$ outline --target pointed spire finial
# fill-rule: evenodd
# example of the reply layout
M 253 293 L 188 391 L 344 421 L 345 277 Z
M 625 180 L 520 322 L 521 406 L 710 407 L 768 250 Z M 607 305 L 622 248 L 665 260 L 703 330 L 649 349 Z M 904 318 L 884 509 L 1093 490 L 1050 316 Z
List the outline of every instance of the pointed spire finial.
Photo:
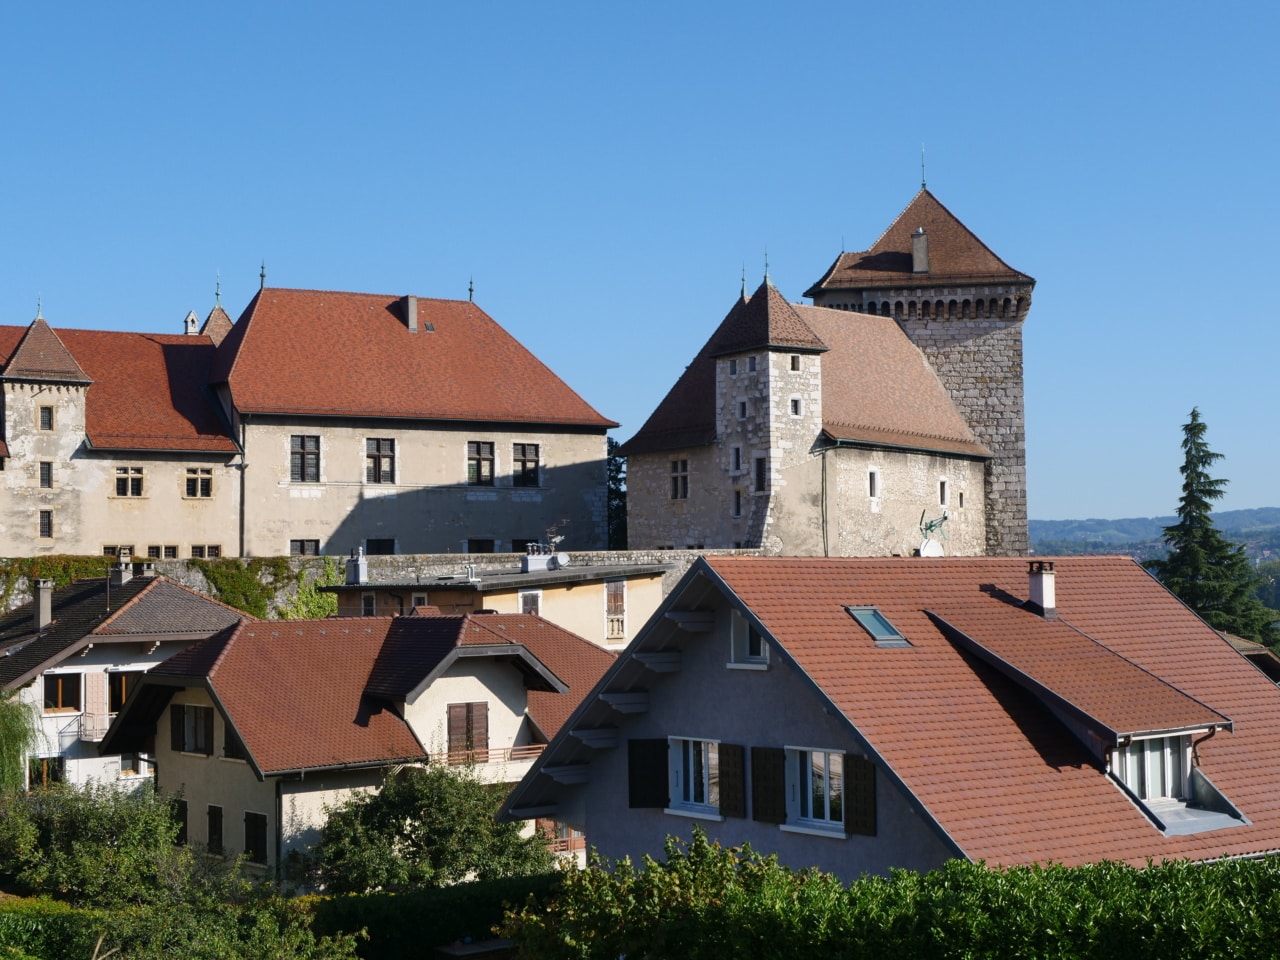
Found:
M 216 271 L 215 296 L 215 305 L 220 307 L 220 270 Z
M 474 280 L 473 276 L 469 278 L 468 293 L 468 298 L 469 302 L 474 302 Z
M 922 141 L 921 154 L 921 189 L 923 190 L 927 188 L 925 158 L 925 145 Z
M 767 248 L 766 246 L 764 253 L 764 281 L 766 286 L 770 285 L 770 278 Z
M 744 301 L 747 297 L 746 282 L 745 261 L 742 267 L 741 284 L 741 297 Z
M 260 274 L 260 290 L 265 288 L 266 271 L 265 270 L 265 260 L 264 258 L 261 265 Z
M 38 294 L 37 303 L 37 314 L 35 319 L 40 320 L 44 320 L 42 313 L 42 299 Z

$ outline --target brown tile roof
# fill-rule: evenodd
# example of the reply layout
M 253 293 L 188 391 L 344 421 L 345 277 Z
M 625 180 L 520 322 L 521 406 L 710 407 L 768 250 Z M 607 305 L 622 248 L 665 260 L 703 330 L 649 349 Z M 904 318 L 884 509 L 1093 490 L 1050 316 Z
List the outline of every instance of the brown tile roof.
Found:
M 965 419 L 959 414 L 933 368 L 893 319 L 797 304 L 796 312 L 830 349 L 822 358 L 823 429 L 833 439 L 988 457 L 991 453 L 975 439 Z
M 108 588 L 106 577 L 86 579 L 53 590 L 51 624 L 37 635 L 34 630 L 33 602 L 28 602 L 0 616 L 0 684 L 6 687 L 20 686 L 98 638 L 103 641 L 149 635 L 208 635 L 243 618 L 243 614 L 171 580 L 158 577 L 133 577 L 128 583 Z
M 212 380 L 229 383 L 236 408 L 249 413 L 418 418 L 567 425 L 604 430 L 617 424 L 604 418 L 474 303 L 417 298 L 418 333 L 409 332 L 403 318 L 405 298 L 383 295 L 268 288 L 260 291 L 220 346 Z
M 868 251 L 841 253 L 825 275 L 804 293 L 809 298 L 825 289 L 892 287 L 987 282 L 1035 283 L 1032 278 L 1011 268 L 998 257 L 926 189 L 922 189 Z M 917 274 L 913 272 L 911 233 L 923 226 L 928 238 L 929 272 Z
M 1153 859 L 1247 855 L 1280 847 L 1280 801 L 1273 782 L 1280 767 L 1280 691 L 1128 557 L 1056 557 L 1057 621 L 1047 620 L 1017 604 L 1027 596 L 1027 561 L 1019 558 L 848 559 L 713 557 L 704 561 L 757 616 L 782 649 L 818 686 L 968 858 L 998 864 L 1053 861 L 1071 865 L 1111 858 L 1137 864 Z M 1102 771 L 1098 762 L 1024 685 L 950 641 L 934 616 L 965 629 L 1077 700 L 1108 716 L 1120 728 L 1196 720 L 1194 706 L 1152 692 L 1168 687 L 1208 709 L 1198 719 L 1229 716 L 1234 726 L 1200 745 L 1201 769 L 1251 823 L 1193 835 L 1163 836 Z M 843 609 L 847 605 L 875 605 L 910 642 L 907 648 L 879 648 Z M 1097 673 L 1098 645 L 1133 668 Z
M 102 449 L 145 450 L 233 453 L 237 449 L 215 399 L 207 384 L 215 348 L 207 337 L 90 330 L 59 329 L 56 334 L 90 381 L 86 398 L 86 432 L 91 446 Z M 6 363 L 6 372 L 15 365 L 19 341 L 24 339 L 23 327 L 0 327 L 0 362 Z
M 249 622 L 181 653 L 150 671 L 155 678 L 204 678 L 241 737 L 257 769 L 265 775 L 308 769 L 379 764 L 424 759 L 427 753 L 402 718 L 387 703 L 364 693 L 364 683 L 391 626 L 391 618 L 335 618 L 326 620 Z
M 80 366 L 64 344 L 43 318 L 37 317 L 22 335 L 16 347 L 4 360 L 4 377 L 14 379 L 50 380 L 64 382 L 90 383 L 91 379 Z
M 707 445 L 715 441 L 715 359 L 718 355 L 773 345 L 786 349 L 822 351 L 823 430 L 833 439 L 978 456 L 990 456 L 990 452 L 978 443 L 925 358 L 892 319 L 788 303 L 775 288 L 763 287 L 749 300 L 738 301 L 640 430 L 620 448 L 624 456 Z
M 209 337 L 215 346 L 219 345 L 231 331 L 233 322 L 219 302 L 210 312 L 200 330 L 200 334 Z

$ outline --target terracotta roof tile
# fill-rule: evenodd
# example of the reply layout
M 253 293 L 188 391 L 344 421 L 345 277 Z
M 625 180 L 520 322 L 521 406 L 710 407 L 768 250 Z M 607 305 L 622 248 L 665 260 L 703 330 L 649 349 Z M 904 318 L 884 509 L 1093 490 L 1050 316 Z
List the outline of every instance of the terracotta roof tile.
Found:
M 715 441 L 715 357 L 771 344 L 787 349 L 788 344 L 764 337 L 765 316 L 789 318 L 775 325 L 795 338 L 791 349 L 821 350 L 823 429 L 833 439 L 976 456 L 990 456 L 990 451 L 978 442 L 923 355 L 892 319 L 797 304 L 788 304 L 774 288 L 760 289 L 749 301 L 739 300 L 636 435 L 621 447 L 623 456 L 708 445 Z
M 36 318 L 26 330 L 13 352 L 5 358 L 3 377 L 14 379 L 53 380 L 63 382 L 89 383 L 91 379 L 80 366 L 59 337 L 42 318 Z
M 232 329 L 233 322 L 219 302 L 214 307 L 206 318 L 200 330 L 200 334 L 208 337 L 215 346 L 220 345 Z
M 249 413 L 391 417 L 557 424 L 604 430 L 617 424 L 605 419 L 473 302 L 417 298 L 418 333 L 410 332 L 404 320 L 404 297 L 381 295 L 268 288 L 260 291 L 220 346 L 212 380 L 229 382 L 236 408 Z
M 1253 854 L 1280 846 L 1280 797 L 1273 788 L 1273 773 L 1280 768 L 1280 690 L 1128 557 L 1056 557 L 1057 623 L 1011 603 L 1027 596 L 1027 561 L 1021 558 L 851 559 L 713 557 L 704 561 L 761 620 L 786 654 L 809 675 L 968 857 L 998 864 L 1053 861 L 1071 865 L 1111 858 L 1139 864 L 1151 859 Z M 929 611 L 1000 648 L 1077 697 L 1102 700 L 1113 674 L 1099 674 L 1085 649 L 1098 645 L 1234 724 L 1199 747 L 1203 772 L 1250 821 L 1248 825 L 1184 836 L 1162 836 L 1101 769 L 1098 761 L 1037 698 L 1007 675 L 950 641 Z M 1110 699 L 1095 708 L 1123 727 L 1167 723 L 1169 702 L 1149 699 L 1152 687 L 1119 679 L 1111 691 L 1143 699 L 1129 704 Z M 910 648 L 879 648 L 845 611 L 846 605 L 875 605 L 909 639 Z M 1057 646 L 1060 662 L 1050 663 L 1038 650 Z
M 842 253 L 823 277 L 804 294 L 808 297 L 832 289 L 955 284 L 980 281 L 1034 283 L 1032 278 L 1011 268 L 998 257 L 926 189 L 922 189 L 868 251 Z M 923 227 L 928 238 L 929 272 L 913 273 L 912 232 Z

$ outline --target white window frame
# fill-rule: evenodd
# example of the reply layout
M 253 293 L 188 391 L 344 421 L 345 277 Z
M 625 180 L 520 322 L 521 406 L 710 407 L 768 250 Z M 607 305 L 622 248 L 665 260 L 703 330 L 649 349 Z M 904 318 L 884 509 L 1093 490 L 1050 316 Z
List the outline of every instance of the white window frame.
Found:
M 792 418 L 799 418 L 803 416 L 803 411 L 804 407 L 803 398 L 797 395 L 793 395 L 789 401 L 789 413 Z
M 949 496 L 948 479 L 945 475 L 938 479 L 938 498 L 940 507 L 945 508 L 949 506 Z
M 785 767 L 787 822 L 779 826 L 783 831 L 838 837 L 847 837 L 844 821 L 844 811 L 847 800 L 847 773 L 844 769 L 844 751 L 829 747 L 785 746 Z M 813 757 L 823 758 L 823 809 L 819 817 L 812 808 Z M 832 769 L 838 763 L 839 767 L 839 817 L 832 818 Z
M 668 761 L 670 806 L 664 812 L 675 815 L 719 821 L 724 820 L 719 811 L 719 791 L 720 783 L 718 750 L 720 741 L 709 739 L 673 736 L 668 738 Z
M 730 613 L 730 655 L 727 667 L 740 670 L 767 670 L 769 665 L 769 644 L 762 634 L 752 626 L 742 614 L 733 609 Z
M 883 489 L 883 478 L 879 467 L 873 466 L 868 469 L 867 476 L 867 490 L 871 513 L 879 513 L 882 505 Z
M 427 594 L 412 594 L 412 608 L 429 606 Z
M 523 613 L 530 612 L 537 616 L 541 616 L 542 610 L 542 597 L 543 591 L 540 589 L 524 589 L 518 591 L 518 612 Z M 525 608 L 526 598 L 532 598 L 534 609 L 528 612 Z
M 1144 802 L 1166 800 L 1185 801 L 1189 794 L 1191 736 L 1187 734 L 1137 738 L 1113 751 L 1111 764 L 1112 772 L 1134 795 Z M 1176 776 L 1177 782 L 1176 793 L 1163 792 L 1152 794 L 1151 788 L 1154 783 L 1170 784 Z

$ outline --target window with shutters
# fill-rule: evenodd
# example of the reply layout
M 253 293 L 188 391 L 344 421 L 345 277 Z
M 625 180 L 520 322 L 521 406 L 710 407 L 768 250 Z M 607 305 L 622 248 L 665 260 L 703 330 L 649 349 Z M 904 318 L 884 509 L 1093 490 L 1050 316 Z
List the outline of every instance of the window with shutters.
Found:
M 625 614 L 626 580 L 610 580 L 605 582 L 606 629 L 606 639 L 610 641 L 623 641 L 626 636 L 626 619 Z
M 488 702 L 483 702 L 448 704 L 447 713 L 448 763 L 455 764 L 487 762 L 489 746 L 488 729 Z
M 43 679 L 44 692 L 43 709 L 45 714 L 79 712 L 82 708 L 82 675 L 78 673 L 59 673 L 55 674 L 46 674 Z
M 540 615 L 541 611 L 542 590 L 518 590 L 519 609 L 522 614 L 529 614 Z
M 170 708 L 171 736 L 171 749 L 177 752 L 208 755 L 213 755 L 213 708 L 183 704 L 172 704 Z
M 669 801 L 665 812 L 703 819 L 722 819 L 726 817 L 745 817 L 746 809 L 745 786 L 745 750 L 742 746 L 727 744 L 712 740 L 673 737 L 668 740 L 667 760 Z
M 248 753 L 239 735 L 229 722 L 224 722 L 224 746 L 222 756 L 227 759 L 248 761 Z
M 267 861 L 267 818 L 265 814 L 253 812 L 246 812 L 244 820 L 244 850 L 245 858 L 248 862 L 265 865 Z
M 870 759 L 825 749 L 788 747 L 781 750 L 762 748 L 752 751 L 753 797 L 756 820 L 780 823 L 781 829 L 791 832 L 843 837 L 852 834 L 874 836 L 876 832 L 875 766 Z
M 223 807 L 216 805 L 209 805 L 207 809 L 207 846 L 210 853 L 215 854 L 221 854 L 223 849 Z

